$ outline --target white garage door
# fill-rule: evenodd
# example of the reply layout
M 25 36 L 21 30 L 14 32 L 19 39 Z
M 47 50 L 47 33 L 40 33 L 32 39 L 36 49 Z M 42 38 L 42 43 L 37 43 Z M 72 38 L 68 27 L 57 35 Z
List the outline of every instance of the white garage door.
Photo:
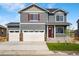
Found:
M 19 31 L 18 30 L 16 31 L 9 31 L 9 40 L 10 42 L 15 41 L 19 41 L 19 37 L 20 39 L 19 35 Z
M 43 31 L 23 31 L 23 41 L 45 41 L 44 37 L 44 33 L 46 32 Z

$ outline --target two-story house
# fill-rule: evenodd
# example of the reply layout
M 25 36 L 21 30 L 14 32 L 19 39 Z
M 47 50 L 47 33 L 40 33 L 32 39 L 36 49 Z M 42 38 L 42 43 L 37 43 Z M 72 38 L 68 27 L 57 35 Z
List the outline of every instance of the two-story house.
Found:
M 43 41 L 52 40 L 50 41 L 54 40 L 53 41 L 55 40 L 53 39 L 57 40 L 59 39 L 55 39 L 55 38 L 59 37 L 57 38 L 66 37 L 65 31 L 67 27 L 69 24 L 68 22 L 67 24 L 67 12 L 63 10 L 59 9 L 44 9 L 40 7 L 35 4 L 33 4 L 19 11 L 20 17 L 20 22 L 12 22 L 7 24 L 8 30 L 9 41 Z
M 79 41 L 79 18 L 77 21 L 77 28 L 74 32 L 74 36 L 75 40 Z
M 79 18 L 77 21 L 77 28 L 79 31 Z

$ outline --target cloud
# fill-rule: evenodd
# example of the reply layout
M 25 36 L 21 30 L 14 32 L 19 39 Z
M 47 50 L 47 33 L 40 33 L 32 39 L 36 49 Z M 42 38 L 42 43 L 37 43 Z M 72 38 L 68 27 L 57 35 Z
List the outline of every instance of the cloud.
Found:
M 3 3 L 1 4 L 0 5 L 0 6 L 8 11 L 16 11 L 17 10 L 25 7 L 25 4 L 21 3 Z
M 19 17 L 21 16 L 18 15 L 13 18 L 8 16 L 0 16 L 0 25 L 2 25 L 6 26 L 7 23 L 12 22 L 19 22 Z
M 15 13 L 16 12 L 21 9 L 25 7 L 27 4 L 19 3 L 0 3 L 0 7 L 4 9 L 2 10 L 6 9 L 4 10 L 9 11 L 5 13 L 5 11 L 1 12 L 5 15 L 3 16 L 4 15 L 0 14 L 0 24 L 3 25 L 4 25 L 10 22 L 19 22 L 20 18 L 19 14 Z M 9 12 L 14 12 L 11 14 L 7 13 Z
M 47 8 L 52 8 L 57 4 L 55 3 L 49 3 L 48 5 L 47 3 Z

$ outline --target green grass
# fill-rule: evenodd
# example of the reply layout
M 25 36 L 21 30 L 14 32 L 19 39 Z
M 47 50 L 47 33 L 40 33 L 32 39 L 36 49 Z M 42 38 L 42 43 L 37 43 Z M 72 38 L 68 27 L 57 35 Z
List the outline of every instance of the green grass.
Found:
M 47 47 L 48 45 L 49 50 L 54 51 L 79 51 L 79 44 L 69 43 L 47 43 Z

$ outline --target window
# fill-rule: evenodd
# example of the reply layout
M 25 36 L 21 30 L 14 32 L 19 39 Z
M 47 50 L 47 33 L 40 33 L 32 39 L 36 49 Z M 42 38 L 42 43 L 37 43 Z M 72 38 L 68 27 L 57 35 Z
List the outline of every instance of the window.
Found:
M 40 31 L 36 31 L 34 32 L 38 32 Z
M 27 32 L 29 31 L 25 31 L 23 32 Z
M 14 31 L 18 33 L 20 31 Z
M 32 21 L 36 21 L 40 20 L 40 18 L 39 14 L 28 14 L 28 20 Z
M 63 16 L 57 15 L 56 17 L 56 21 L 63 21 Z
M 56 27 L 56 33 L 64 33 L 64 27 Z
M 2 29 L 0 29 L 0 35 L 2 36 L 4 34 L 4 30 Z
M 28 32 L 32 32 L 34 31 L 30 31 Z
M 38 14 L 32 14 L 32 20 L 38 20 Z
M 2 34 L 4 34 L 4 30 L 2 28 L 1 33 Z
M 4 32 L 0 32 L 3 34 L 4 34 Z
M 41 31 L 39 32 L 43 32 L 45 31 Z
M 12 33 L 15 31 L 10 31 Z

